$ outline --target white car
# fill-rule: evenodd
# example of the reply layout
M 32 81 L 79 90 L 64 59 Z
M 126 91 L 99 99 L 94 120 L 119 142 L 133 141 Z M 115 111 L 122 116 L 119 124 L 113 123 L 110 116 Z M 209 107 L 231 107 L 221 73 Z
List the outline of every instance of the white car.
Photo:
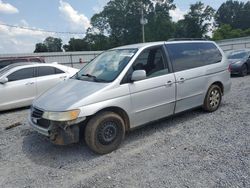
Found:
M 78 69 L 73 68 L 62 65 L 55 63 L 48 63 L 44 64 L 36 63 L 17 63 L 8 66 L 0 70 L 0 111 L 13 109 L 16 108 L 23 107 L 31 105 L 34 98 L 35 98 L 44 92 L 57 84 L 62 81 L 69 78 L 78 72 Z

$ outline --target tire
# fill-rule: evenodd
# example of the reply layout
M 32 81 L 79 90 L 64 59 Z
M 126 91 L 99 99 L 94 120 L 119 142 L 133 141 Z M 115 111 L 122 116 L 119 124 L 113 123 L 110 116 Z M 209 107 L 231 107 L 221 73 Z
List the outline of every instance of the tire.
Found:
M 241 70 L 240 74 L 242 77 L 246 76 L 248 72 L 247 65 L 245 64 L 243 64 L 241 68 Z
M 85 130 L 85 139 L 86 143 L 90 149 L 96 153 L 101 154 L 106 154 L 111 152 L 117 149 L 121 143 L 125 136 L 125 125 L 124 121 L 120 116 L 115 113 L 111 112 L 101 112 L 92 118 L 87 124 Z
M 222 98 L 222 94 L 221 89 L 218 85 L 212 85 L 209 89 L 206 95 L 203 105 L 203 109 L 208 112 L 212 112 L 216 111 L 219 107 L 221 103 Z

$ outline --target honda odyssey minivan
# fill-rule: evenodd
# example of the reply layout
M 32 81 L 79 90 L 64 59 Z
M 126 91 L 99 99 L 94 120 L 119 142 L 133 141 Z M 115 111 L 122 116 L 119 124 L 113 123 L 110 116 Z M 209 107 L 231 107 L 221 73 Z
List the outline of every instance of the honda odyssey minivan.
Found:
M 53 143 L 63 145 L 78 142 L 81 134 L 82 133 L 89 148 L 95 152 L 102 154 L 108 153 L 118 148 L 124 138 L 126 132 L 141 125 L 172 115 L 197 107 L 202 107 L 205 111 L 212 112 L 217 110 L 221 104 L 222 96 L 228 92 L 231 86 L 229 64 L 223 52 L 214 42 L 208 41 L 190 41 L 185 41 L 157 42 L 129 45 L 116 48 L 106 51 L 101 54 L 79 71 L 76 75 L 51 89 L 34 100 L 31 110 L 29 121 L 30 125 L 40 133 L 50 138 Z

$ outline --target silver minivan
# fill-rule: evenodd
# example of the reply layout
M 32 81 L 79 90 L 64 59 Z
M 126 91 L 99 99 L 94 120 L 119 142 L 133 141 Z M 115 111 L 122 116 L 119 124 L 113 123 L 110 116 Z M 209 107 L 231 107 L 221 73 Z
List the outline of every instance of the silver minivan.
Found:
M 124 138 L 126 132 L 141 125 L 191 109 L 197 107 L 202 107 L 205 111 L 212 112 L 218 109 L 222 100 L 222 96 L 230 90 L 231 85 L 229 64 L 223 52 L 214 42 L 208 41 L 187 41 L 158 42 L 128 45 L 105 51 L 88 64 L 70 79 L 56 86 L 34 100 L 29 118 L 29 122 L 32 127 L 40 133 L 50 138 L 53 143 L 63 145 L 78 142 L 81 135 L 84 136 L 86 142 L 90 149 L 100 154 L 108 153 L 118 148 Z

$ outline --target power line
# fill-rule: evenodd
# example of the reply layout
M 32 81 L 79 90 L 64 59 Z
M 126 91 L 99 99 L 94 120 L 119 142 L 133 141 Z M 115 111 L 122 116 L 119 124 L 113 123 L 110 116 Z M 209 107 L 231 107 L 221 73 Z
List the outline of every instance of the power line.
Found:
M 27 27 L 12 25 L 8 24 L 0 23 L 0 25 L 9 27 L 14 28 L 16 28 L 26 30 L 41 32 L 51 33 L 58 34 L 62 34 L 77 35 L 83 35 L 86 33 L 76 32 L 70 32 L 54 31 L 48 30 L 36 29 Z

